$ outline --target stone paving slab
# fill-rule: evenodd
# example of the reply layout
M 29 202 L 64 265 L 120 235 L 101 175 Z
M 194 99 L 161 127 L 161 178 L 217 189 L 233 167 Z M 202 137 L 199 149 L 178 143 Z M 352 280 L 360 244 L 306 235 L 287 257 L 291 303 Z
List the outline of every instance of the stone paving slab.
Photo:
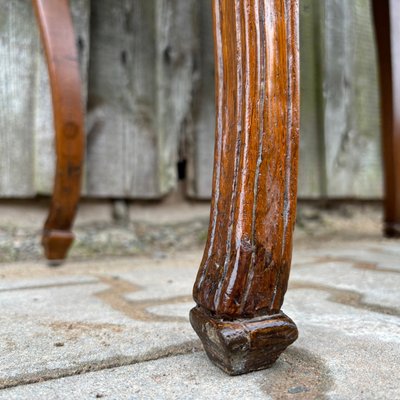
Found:
M 400 399 L 400 289 L 400 243 L 385 241 L 343 243 L 337 247 L 320 247 L 314 251 L 296 249 L 290 284 L 283 310 L 298 323 L 300 338 L 270 370 L 239 377 L 227 377 L 207 360 L 188 322 L 188 311 L 193 305 L 190 294 L 201 253 L 178 254 L 164 259 L 114 259 L 68 264 L 60 269 L 49 269 L 41 265 L 25 263 L 0 266 L 0 302 L 2 309 L 0 332 L 0 384 L 4 389 L 0 393 L 0 399 L 89 399 L 94 398 L 121 399 L 223 399 L 232 398 L 255 399 Z
M 133 365 L 93 372 L 29 385 L 25 385 L 3 390 L 0 394 L 0 399 L 93 399 L 97 398 L 116 399 L 216 399 L 320 399 L 397 399 L 399 387 L 393 370 L 396 366 L 396 349 L 390 346 L 377 343 L 371 352 L 370 342 L 347 339 L 336 332 L 315 334 L 308 328 L 305 333 L 311 337 L 307 340 L 303 338 L 284 353 L 274 367 L 268 370 L 237 377 L 229 377 L 209 362 L 202 351 L 185 355 L 168 357 L 148 362 L 137 363 Z
M 0 350 L 0 387 L 78 373 L 83 371 L 133 363 L 199 349 L 199 343 L 187 320 L 187 316 L 164 316 L 153 313 L 146 308 L 171 303 L 188 302 L 188 309 L 194 304 L 189 294 L 199 257 L 182 257 L 178 260 L 169 260 L 165 264 L 156 260 L 120 260 L 116 262 L 111 260 L 82 264 L 76 263 L 67 265 L 61 270 L 49 270 L 45 267 L 35 266 L 35 271 L 39 277 L 30 277 L 30 267 L 26 263 L 13 267 L 0 267 L 0 272 L 4 276 L 0 292 L 0 302 L 2 309 L 0 339 L 3 344 Z M 145 293 L 146 301 L 129 301 L 125 296 L 136 291 Z M 156 288 L 165 286 L 164 290 L 155 291 L 151 282 L 158 276 Z M 182 284 L 186 287 L 185 295 L 180 294 Z M 57 271 L 61 274 L 57 285 Z M 11 289 L 3 288 L 7 283 Z M 45 277 L 46 271 L 52 276 Z

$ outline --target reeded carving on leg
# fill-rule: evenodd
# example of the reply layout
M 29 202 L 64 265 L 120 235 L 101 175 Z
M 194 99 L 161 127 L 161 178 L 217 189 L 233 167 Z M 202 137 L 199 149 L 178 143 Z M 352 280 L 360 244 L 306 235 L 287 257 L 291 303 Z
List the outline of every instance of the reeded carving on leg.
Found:
M 400 45 L 400 29 L 398 25 L 398 18 L 400 14 L 400 5 L 398 0 L 373 0 L 373 7 L 379 64 L 380 87 L 381 97 L 381 121 L 384 174 L 385 197 L 384 204 L 384 234 L 389 237 L 400 237 Z
M 84 154 L 84 132 L 83 103 L 81 93 L 81 84 L 79 72 L 79 64 L 68 0 L 32 0 L 39 24 L 47 61 L 51 86 L 55 129 L 56 165 L 56 173 L 51 206 L 44 228 L 42 240 L 46 257 L 54 264 L 64 259 L 73 241 L 74 236 L 71 230 L 80 196 L 81 179 Z
M 298 20 L 298 0 L 214 0 L 214 21 L 216 72 L 216 101 L 217 107 L 215 156 L 210 224 L 206 247 L 193 292 L 194 298 L 198 306 L 191 311 L 191 323 L 202 340 L 208 356 L 229 374 L 240 374 L 270 366 L 284 349 L 297 338 L 297 329 L 294 323 L 280 311 L 289 278 L 296 204 L 299 119 Z

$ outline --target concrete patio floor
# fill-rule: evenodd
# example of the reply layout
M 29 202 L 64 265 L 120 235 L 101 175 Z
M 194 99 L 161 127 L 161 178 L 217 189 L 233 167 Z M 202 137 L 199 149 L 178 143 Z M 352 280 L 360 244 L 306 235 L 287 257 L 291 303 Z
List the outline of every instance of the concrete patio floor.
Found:
M 71 261 L 57 269 L 47 267 L 43 262 L 17 262 L 0 264 L 0 301 L 2 313 L 0 319 L 0 399 L 292 399 L 400 399 L 400 242 L 380 239 L 379 235 L 372 234 L 359 240 L 321 241 L 304 240 L 296 244 L 289 288 L 283 309 L 298 325 L 300 336 L 271 369 L 237 377 L 228 377 L 209 362 L 188 321 L 188 311 L 192 307 L 191 290 L 201 255 L 201 250 L 121 258 L 107 257 L 81 261 Z

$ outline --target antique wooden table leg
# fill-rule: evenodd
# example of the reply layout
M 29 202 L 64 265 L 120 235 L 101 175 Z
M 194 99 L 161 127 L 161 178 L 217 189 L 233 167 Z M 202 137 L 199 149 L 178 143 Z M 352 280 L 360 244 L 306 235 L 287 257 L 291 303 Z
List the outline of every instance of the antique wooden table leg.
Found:
M 385 204 L 384 231 L 388 237 L 400 237 L 400 29 L 399 25 L 400 11 L 400 3 L 396 0 L 373 0 L 373 7 L 379 60 L 382 125 L 382 141 L 384 165 Z
M 57 159 L 55 180 L 51 205 L 48 217 L 44 227 L 42 242 L 47 259 L 55 263 L 65 258 L 74 236 L 71 230 L 80 195 L 81 178 L 84 153 L 84 129 L 79 64 L 68 0 L 33 0 L 45 50 L 51 85 L 55 131 L 55 143 Z
M 197 306 L 191 310 L 190 318 L 193 327 L 201 339 L 208 356 L 223 370 L 233 375 L 270 367 L 286 347 L 296 340 L 298 333 L 295 323 L 280 310 L 287 287 L 291 261 L 292 243 L 296 203 L 299 120 L 298 17 L 298 0 L 214 0 L 214 21 L 216 72 L 216 137 L 212 203 L 208 240 L 193 292 Z

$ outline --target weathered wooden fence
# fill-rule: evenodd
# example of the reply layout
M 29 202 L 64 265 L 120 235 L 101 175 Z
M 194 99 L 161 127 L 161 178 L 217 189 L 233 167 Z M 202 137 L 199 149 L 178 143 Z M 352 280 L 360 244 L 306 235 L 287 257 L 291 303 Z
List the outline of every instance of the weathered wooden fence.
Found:
M 92 197 L 131 198 L 160 198 L 177 186 L 177 162 L 186 165 L 186 193 L 195 198 L 210 197 L 214 132 L 214 75 L 211 0 L 70 0 L 80 54 L 84 90 L 87 101 L 87 157 L 84 188 L 85 195 Z M 301 0 L 301 89 L 302 109 L 299 196 L 305 198 L 379 198 L 381 194 L 381 171 L 376 60 L 369 0 Z M 32 8 L 29 0 L 1 0 L 0 5 L 0 197 L 30 197 L 51 192 L 54 169 L 52 115 L 47 73 Z

